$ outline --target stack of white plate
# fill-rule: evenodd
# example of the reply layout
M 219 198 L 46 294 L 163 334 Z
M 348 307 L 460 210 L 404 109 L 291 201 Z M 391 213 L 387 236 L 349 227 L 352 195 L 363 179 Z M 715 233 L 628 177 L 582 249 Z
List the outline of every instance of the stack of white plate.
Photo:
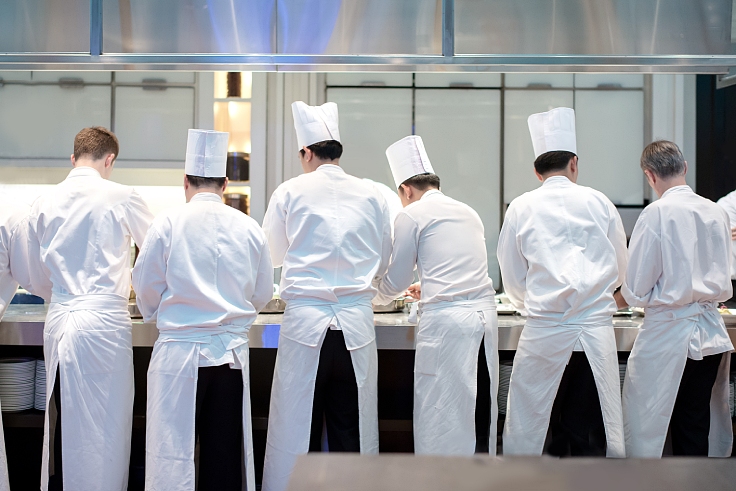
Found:
M 41 359 L 36 360 L 36 371 L 35 394 L 35 399 L 34 408 L 43 411 L 46 409 L 46 375 L 45 360 Z
M 21 411 L 33 408 L 35 400 L 35 390 L 36 360 L 31 358 L 5 358 L 0 360 L 0 403 L 3 412 L 8 412 Z
M 498 413 L 505 415 L 506 413 L 507 400 L 512 369 L 512 361 L 502 361 L 499 366 L 499 378 L 498 395 L 497 399 L 498 403 Z
M 623 387 L 626 371 L 627 365 L 624 361 L 623 363 L 619 363 L 620 386 L 621 394 L 623 391 Z

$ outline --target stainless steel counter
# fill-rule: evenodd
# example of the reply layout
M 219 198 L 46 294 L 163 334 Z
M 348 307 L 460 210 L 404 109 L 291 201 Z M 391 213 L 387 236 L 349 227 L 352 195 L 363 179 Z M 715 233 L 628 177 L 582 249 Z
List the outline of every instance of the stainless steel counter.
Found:
M 0 345 L 42 346 L 46 306 L 42 305 L 10 305 L 0 324 Z M 383 313 L 375 315 L 376 332 L 378 349 L 409 350 L 414 349 L 415 337 L 415 325 L 408 322 L 408 315 L 404 313 Z M 250 348 L 276 348 L 282 315 L 280 314 L 259 315 L 249 333 Z M 524 317 L 508 315 L 499 315 L 499 350 L 516 350 L 524 323 Z M 627 319 L 614 319 L 614 326 L 618 351 L 630 351 L 633 346 L 642 318 Z M 133 320 L 133 345 L 137 347 L 152 347 L 159 333 L 154 324 Z M 736 326 L 729 326 L 728 331 L 732 340 L 736 345 Z

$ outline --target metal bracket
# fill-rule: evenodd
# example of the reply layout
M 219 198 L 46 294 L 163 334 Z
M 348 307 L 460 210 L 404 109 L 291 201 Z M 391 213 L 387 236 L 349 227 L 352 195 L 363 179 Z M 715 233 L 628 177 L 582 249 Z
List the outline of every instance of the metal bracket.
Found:
M 442 55 L 445 57 L 452 57 L 455 55 L 454 40 L 454 0 L 443 0 L 442 5 Z
M 90 55 L 94 56 L 98 56 L 102 54 L 103 27 L 102 22 L 103 9 L 102 8 L 102 0 L 90 0 Z
M 731 86 L 736 85 L 736 73 L 729 72 L 729 74 L 723 75 L 717 75 L 716 82 L 716 89 L 723 89 Z

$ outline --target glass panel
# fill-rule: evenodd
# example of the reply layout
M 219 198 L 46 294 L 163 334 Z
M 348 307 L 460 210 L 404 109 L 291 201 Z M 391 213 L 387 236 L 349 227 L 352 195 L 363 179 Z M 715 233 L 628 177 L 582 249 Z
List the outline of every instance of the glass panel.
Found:
M 643 204 L 644 178 L 639 163 L 642 150 L 644 125 L 643 118 L 643 93 L 639 91 L 577 91 L 576 96 L 576 124 L 578 153 L 580 158 L 578 183 L 595 188 L 604 193 L 614 204 Z
M 500 221 L 500 90 L 441 90 L 423 89 L 416 91 L 416 133 L 422 137 L 430 159 L 436 172 L 440 177 L 444 193 L 469 205 L 480 215 L 484 225 L 488 253 L 489 273 L 495 285 L 499 285 L 500 276 L 496 254 Z
M 404 89 L 329 88 L 327 92 L 327 100 L 336 102 L 339 107 L 340 137 L 345 150 L 339 164 L 350 174 L 363 178 L 369 178 L 387 185 L 393 189 L 394 183 L 385 154 L 386 148 L 396 141 L 412 133 L 412 89 Z
M 32 71 L 32 81 L 57 82 L 63 81 L 60 79 L 72 79 L 81 80 L 87 83 L 111 83 L 111 72 L 107 71 Z
M 573 74 L 528 73 L 514 73 L 505 75 L 504 83 L 506 87 L 521 87 L 523 88 L 536 85 L 549 85 L 550 87 L 573 88 L 574 79 Z
M 644 74 L 575 74 L 575 88 L 588 88 L 607 87 L 612 88 L 616 87 L 629 88 L 641 88 L 644 84 Z
M 0 5 L 0 53 L 41 52 L 90 52 L 90 0 L 1 0 Z
M 522 194 L 537 188 L 541 184 L 534 173 L 533 163 L 535 159 L 530 135 L 527 120 L 531 114 L 548 111 L 556 107 L 573 107 L 574 101 L 573 91 L 551 90 L 506 90 L 505 94 L 504 117 L 504 206 L 508 206 L 511 201 Z
M 73 151 L 73 142 L 76 135 L 83 127 L 98 126 L 110 127 L 111 102 L 111 88 L 107 86 L 91 86 L 69 89 L 53 86 L 6 85 L 0 88 L 0 158 L 40 158 L 59 159 L 65 165 L 71 165 L 68 160 Z
M 413 78 L 412 73 L 391 73 L 363 72 L 332 72 L 326 74 L 326 86 L 411 86 Z
M 229 138 L 228 152 L 240 152 L 251 153 L 251 102 L 229 101 L 227 102 L 214 102 L 214 129 L 218 131 L 230 132 Z
M 278 0 L 278 53 L 295 54 L 441 54 L 441 2 L 434 0 L 382 0 L 360 1 L 325 0 Z
M 115 105 L 115 131 L 120 141 L 121 149 L 120 160 L 163 160 L 183 162 L 186 150 L 187 130 L 194 127 L 194 90 L 189 88 L 169 88 L 165 90 L 147 90 L 137 87 L 117 87 Z
M 272 37 L 276 0 L 211 1 L 207 0 L 103 0 L 103 48 L 106 53 L 272 53 Z
M 145 80 L 152 79 L 164 80 L 168 83 L 195 83 L 195 76 L 194 72 L 160 71 L 117 71 L 115 75 L 116 82 L 129 83 L 141 83 Z
M 501 74 L 497 73 L 417 73 L 415 77 L 415 85 L 418 87 L 444 87 L 461 86 L 482 87 L 501 87 Z

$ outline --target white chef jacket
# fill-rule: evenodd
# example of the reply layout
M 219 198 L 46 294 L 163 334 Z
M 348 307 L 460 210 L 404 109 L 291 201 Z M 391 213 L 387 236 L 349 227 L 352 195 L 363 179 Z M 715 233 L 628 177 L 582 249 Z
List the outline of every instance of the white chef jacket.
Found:
M 53 293 L 64 295 L 112 294 L 128 299 L 130 294 L 130 238 L 140 245 L 143 241 L 153 216 L 139 194 L 131 187 L 118 184 L 102 178 L 96 170 L 90 167 L 77 167 L 70 172 L 67 178 L 48 193 L 38 198 L 32 207 L 29 221 L 31 246 L 40 249 L 41 266 L 53 285 Z M 32 292 L 43 296 L 42 292 Z
M 366 345 L 374 339 L 374 331 L 356 327 L 366 322 L 358 319 L 363 315 L 351 307 L 360 304 L 370 304 L 377 291 L 372 285 L 373 278 L 385 272 L 390 258 L 392 244 L 389 208 L 384 198 L 373 184 L 347 174 L 337 164 L 323 164 L 313 172 L 300 175 L 281 184 L 272 195 L 263 223 L 274 267 L 283 266 L 281 280 L 280 296 L 290 305 L 324 306 L 310 310 L 312 315 L 303 316 L 299 321 L 282 323 L 281 334 L 289 339 L 312 346 L 318 345 L 325 329 L 333 322 L 343 330 L 348 348 L 355 349 Z M 324 316 L 315 316 L 318 310 L 324 311 Z
M 613 296 L 613 290 L 623 282 L 627 261 L 626 237 L 620 216 L 611 201 L 597 190 L 575 184 L 563 176 L 552 176 L 545 180 L 542 186 L 515 199 L 508 208 L 499 239 L 498 254 L 505 292 L 514 306 L 527 314 L 527 326 L 532 327 L 567 324 L 591 324 L 599 321 L 610 322 L 611 315 L 617 310 Z
M 731 257 L 731 244 L 728 214 L 712 202 L 694 193 L 688 185 L 672 187 L 664 193 L 660 199 L 646 207 L 640 215 L 631 237 L 629 264 L 622 293 L 629 305 L 643 307 L 648 310 L 675 309 L 696 303 L 707 304 L 724 301 L 732 297 L 732 288 L 729 276 Z M 703 317 L 703 321 L 697 324 L 688 348 L 688 358 L 699 360 L 706 356 L 725 352 L 733 349 L 726 330 L 721 321 L 717 323 L 706 322 L 707 317 Z
M 727 213 L 730 221 L 730 227 L 736 227 L 736 191 L 734 191 L 716 201 Z M 736 255 L 736 241 L 732 241 L 732 256 L 730 272 L 731 278 L 732 280 L 736 280 L 736 258 L 733 257 Z
M 488 274 L 487 257 L 483 225 L 477 213 L 465 204 L 446 196 L 438 190 L 429 190 L 417 201 L 410 204 L 397 214 L 395 222 L 395 236 L 390 264 L 386 275 L 376 281 L 379 293 L 374 301 L 379 304 L 387 304 L 402 294 L 413 281 L 414 266 L 417 266 L 422 289 L 422 305 L 440 302 L 448 302 L 492 297 L 495 292 Z
M 18 258 L 23 256 L 20 252 L 10 253 L 17 247 L 25 247 L 22 225 L 31 209 L 27 206 L 0 200 L 0 319 L 17 291 L 18 287 L 18 282 L 15 275 L 26 276 L 23 270 L 27 269 L 27 264 L 23 262 L 17 262 Z
M 146 321 L 155 321 L 164 338 L 169 336 L 183 340 L 211 336 L 206 343 L 200 343 L 200 366 L 215 366 L 234 362 L 231 350 L 239 340 L 247 340 L 247 333 L 258 313 L 273 296 L 273 270 L 264 233 L 255 220 L 239 211 L 225 205 L 217 194 L 201 192 L 194 195 L 189 203 L 163 213 L 157 217 L 149 229 L 133 271 L 133 285 L 137 298 L 137 303 Z

